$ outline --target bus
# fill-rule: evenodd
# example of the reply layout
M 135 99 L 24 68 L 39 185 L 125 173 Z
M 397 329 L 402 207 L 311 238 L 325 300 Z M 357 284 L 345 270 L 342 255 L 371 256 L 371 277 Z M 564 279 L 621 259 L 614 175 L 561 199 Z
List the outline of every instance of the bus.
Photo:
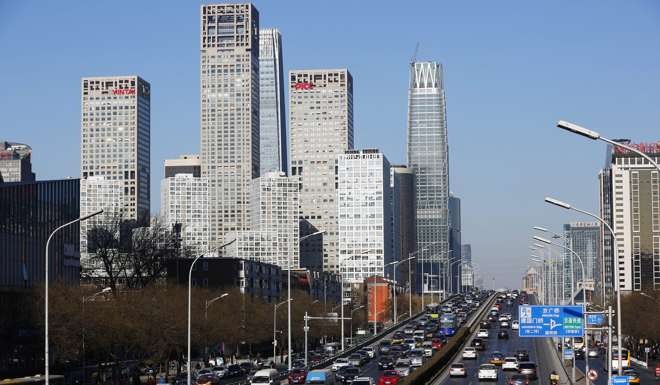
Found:
M 624 370 L 630 368 L 630 352 L 626 349 L 622 348 L 622 353 L 621 357 L 622 363 L 622 367 Z M 618 371 L 618 363 L 619 359 L 618 354 L 618 350 L 615 346 L 612 349 L 612 363 L 611 365 L 612 371 Z
M 456 332 L 457 327 L 456 320 L 456 316 L 451 313 L 444 313 L 440 318 L 440 332 L 447 336 L 453 336 Z

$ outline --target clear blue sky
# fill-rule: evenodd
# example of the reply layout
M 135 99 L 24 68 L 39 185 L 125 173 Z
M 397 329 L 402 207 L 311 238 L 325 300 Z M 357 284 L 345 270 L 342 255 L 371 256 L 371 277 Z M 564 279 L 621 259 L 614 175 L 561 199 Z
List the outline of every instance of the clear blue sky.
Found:
M 256 0 L 263 26 L 277 26 L 283 34 L 285 68 L 346 67 L 353 73 L 356 147 L 380 147 L 392 162 L 405 162 L 408 62 L 418 41 L 420 45 L 418 59 L 438 60 L 444 64 L 449 129 L 451 190 L 462 199 L 463 241 L 472 244 L 474 258 L 487 282 L 516 288 L 526 264 L 531 226 L 540 225 L 559 230 L 562 223 L 580 218 L 543 204 L 543 195 L 554 195 L 589 210 L 597 210 L 597 171 L 604 162 L 605 146 L 554 129 L 557 119 L 572 120 L 613 137 L 628 137 L 638 141 L 660 140 L 660 3 L 655 0 L 625 1 L 360 1 Z M 82 76 L 138 74 L 152 84 L 152 209 L 157 212 L 163 159 L 199 150 L 199 1 L 76 0 L 72 1 L 0 0 L 0 79 L 4 87 L 0 95 L 0 138 L 27 143 L 34 147 L 33 164 L 39 180 L 79 175 L 79 83 Z

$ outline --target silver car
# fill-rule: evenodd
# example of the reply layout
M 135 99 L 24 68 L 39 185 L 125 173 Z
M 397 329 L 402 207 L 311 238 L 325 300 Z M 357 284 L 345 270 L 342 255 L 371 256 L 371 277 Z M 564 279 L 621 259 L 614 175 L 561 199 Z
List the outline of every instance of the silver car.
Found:
M 411 364 L 410 360 L 404 359 L 399 359 L 395 364 L 394 370 L 397 372 L 400 377 L 405 377 L 409 375 L 411 371 Z

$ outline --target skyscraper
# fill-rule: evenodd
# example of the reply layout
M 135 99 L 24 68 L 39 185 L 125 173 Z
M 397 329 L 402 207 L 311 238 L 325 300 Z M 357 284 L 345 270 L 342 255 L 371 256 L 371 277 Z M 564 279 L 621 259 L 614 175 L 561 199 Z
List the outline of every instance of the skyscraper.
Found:
M 267 28 L 261 28 L 259 34 L 259 93 L 260 104 L 259 108 L 260 136 L 260 175 L 265 175 L 270 172 L 288 172 L 287 145 L 284 91 L 283 64 L 281 37 L 280 33 L 277 29 Z
M 595 281 L 600 282 L 600 272 L 599 265 L 601 264 L 600 243 L 600 226 L 598 222 L 572 222 L 563 226 L 565 246 L 573 250 L 581 259 L 584 265 L 586 277 L 582 278 L 582 272 L 580 261 L 575 257 L 571 259 L 572 253 L 566 250 L 564 252 L 564 277 L 567 277 L 564 282 L 564 292 L 563 299 L 570 302 L 571 294 L 575 295 L 577 290 L 582 287 L 591 292 L 595 289 Z
M 461 257 L 464 262 L 471 265 L 472 261 L 471 244 L 462 244 L 461 247 Z
M 392 192 L 393 224 L 392 228 L 393 234 L 394 254 L 393 258 L 397 260 L 402 260 L 408 258 L 416 249 L 415 204 L 415 176 L 411 169 L 404 165 L 392 165 L 391 168 L 390 184 Z M 397 271 L 397 281 L 402 283 L 409 284 L 413 287 L 414 283 L 408 281 L 409 274 L 408 267 L 414 275 L 416 265 L 413 260 L 411 263 L 404 263 L 396 265 Z
M 613 227 L 617 240 L 617 258 L 612 258 L 614 285 L 624 291 L 660 290 L 660 172 L 643 157 L 618 147 L 609 147 L 606 168 L 601 173 L 601 212 L 608 214 L 605 218 Z M 632 144 L 629 140 L 621 139 L 623 143 L 635 148 L 660 162 L 660 142 Z M 607 242 L 603 247 L 607 252 L 611 250 Z M 612 241 L 608 236 L 603 239 Z M 610 257 L 608 252 L 605 257 Z
M 247 4 L 210 4 L 201 6 L 200 57 L 201 87 L 201 151 L 202 177 L 207 178 L 209 185 L 209 206 L 211 251 L 223 252 L 217 249 L 223 244 L 226 233 L 248 229 L 250 181 L 259 175 L 259 16 L 255 6 Z
M 0 141 L 0 183 L 15 182 L 35 182 L 35 175 L 32 171 L 31 156 L 32 150 L 29 146 L 25 144 Z
M 450 237 L 449 235 L 450 258 L 447 265 L 449 270 L 448 275 L 451 280 L 449 287 L 452 292 L 456 292 L 460 287 L 462 263 L 461 262 L 461 202 L 459 198 L 450 193 L 448 204 L 449 224 Z
M 303 222 L 301 226 L 301 236 L 318 231 L 325 231 L 323 235 L 308 238 L 301 246 L 301 264 L 306 267 L 338 272 L 337 185 L 337 157 L 353 147 L 353 94 L 352 77 L 347 69 L 319 69 L 317 70 L 296 70 L 290 72 L 289 96 L 291 152 L 291 175 L 300 177 L 301 189 L 300 193 L 301 215 Z
M 344 282 L 356 284 L 362 284 L 366 278 L 377 275 L 385 278 L 386 272 L 385 265 L 393 260 L 393 245 L 391 192 L 390 185 L 390 164 L 384 155 L 377 149 L 367 149 L 363 150 L 349 150 L 338 157 L 338 182 L 339 254 Z M 386 271 L 391 277 L 392 269 L 391 265 Z
M 416 179 L 416 207 L 417 249 L 421 251 L 418 256 L 418 262 L 425 263 L 424 272 L 438 271 L 441 261 L 446 262 L 449 257 L 449 228 L 448 207 L 449 189 L 447 133 L 445 99 L 441 64 L 434 62 L 412 62 L 410 66 L 410 75 L 408 109 L 408 166 L 413 169 Z M 444 275 L 441 271 L 440 276 Z
M 107 181 L 118 181 L 124 207 L 122 213 L 124 220 L 138 220 L 144 223 L 148 222 L 150 203 L 150 84 L 138 76 L 83 77 L 81 87 L 81 182 L 90 177 L 103 177 Z M 87 215 L 86 207 L 98 207 L 92 202 L 86 206 L 81 205 L 81 215 Z

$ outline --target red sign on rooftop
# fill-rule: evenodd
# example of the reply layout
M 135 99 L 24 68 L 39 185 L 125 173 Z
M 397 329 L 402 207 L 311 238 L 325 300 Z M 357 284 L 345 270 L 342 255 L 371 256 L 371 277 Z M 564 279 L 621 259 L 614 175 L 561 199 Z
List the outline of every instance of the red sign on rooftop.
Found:
M 652 143 L 644 143 L 628 144 L 628 146 L 633 148 L 643 153 L 648 154 L 660 154 L 660 142 L 654 142 Z M 614 151 L 616 155 L 627 154 L 631 152 L 626 149 L 614 146 Z
M 314 88 L 315 86 L 315 85 L 309 82 L 299 82 L 294 85 L 294 89 L 299 90 L 310 90 Z
M 116 89 L 112 89 L 113 96 L 114 95 L 135 95 L 136 91 L 135 88 L 129 88 L 125 89 L 115 88 Z

